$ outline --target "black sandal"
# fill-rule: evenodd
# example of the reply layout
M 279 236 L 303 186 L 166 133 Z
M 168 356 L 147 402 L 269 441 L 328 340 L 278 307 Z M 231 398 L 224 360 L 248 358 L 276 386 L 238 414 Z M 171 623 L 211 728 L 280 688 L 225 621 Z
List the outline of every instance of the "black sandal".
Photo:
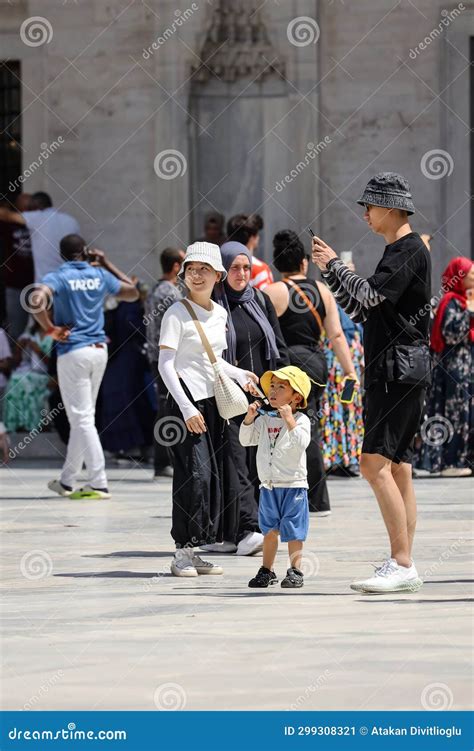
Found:
M 251 588 L 266 588 L 270 585 L 278 583 L 277 575 L 272 571 L 263 566 L 259 570 L 254 578 L 249 581 L 248 586 Z

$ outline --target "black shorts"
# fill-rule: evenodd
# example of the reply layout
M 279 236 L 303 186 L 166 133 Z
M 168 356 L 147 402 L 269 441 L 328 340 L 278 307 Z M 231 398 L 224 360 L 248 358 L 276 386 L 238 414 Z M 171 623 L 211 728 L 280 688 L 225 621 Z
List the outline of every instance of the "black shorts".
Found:
M 384 383 L 373 385 L 364 394 L 364 423 L 365 431 L 362 449 L 362 453 L 379 454 L 396 463 L 404 462 L 411 463 L 414 449 L 414 438 L 420 427 L 426 393 L 424 388 L 408 386 L 393 382 L 387 384 L 388 392 Z

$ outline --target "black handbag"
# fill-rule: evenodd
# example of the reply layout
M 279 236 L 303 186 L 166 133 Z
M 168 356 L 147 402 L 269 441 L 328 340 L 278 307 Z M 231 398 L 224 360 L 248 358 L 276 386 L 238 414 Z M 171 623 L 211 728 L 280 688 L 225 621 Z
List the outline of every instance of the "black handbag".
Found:
M 404 335 L 408 334 L 412 339 L 412 344 L 402 344 L 395 341 L 386 348 L 384 361 L 385 369 L 385 383 L 393 382 L 426 388 L 431 385 L 433 364 L 429 347 L 425 340 L 420 339 L 420 334 L 404 317 L 392 310 L 390 306 L 386 306 L 386 310 L 391 314 L 392 319 L 396 319 L 398 325 L 402 324 L 402 331 Z M 387 326 L 386 331 L 389 340 L 393 339 L 393 334 Z
M 407 385 L 415 385 L 426 388 L 431 384 L 432 363 L 429 346 L 422 342 L 410 345 L 400 344 L 394 344 L 387 349 L 385 357 L 386 382 L 395 382 Z

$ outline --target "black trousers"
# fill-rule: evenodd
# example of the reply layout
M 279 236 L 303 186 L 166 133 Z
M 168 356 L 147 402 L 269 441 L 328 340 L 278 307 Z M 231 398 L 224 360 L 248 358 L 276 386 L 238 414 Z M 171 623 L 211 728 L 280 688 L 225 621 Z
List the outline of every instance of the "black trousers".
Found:
M 223 455 L 224 469 L 224 499 L 222 534 L 222 539 L 236 544 L 250 532 L 259 531 L 258 522 L 258 505 L 253 484 L 249 477 L 249 469 L 247 465 L 247 449 L 239 442 L 239 429 L 244 416 L 231 419 L 225 427 L 225 439 Z
M 171 533 L 177 548 L 210 544 L 222 539 L 224 485 L 223 474 L 224 423 L 218 412 L 214 397 L 197 401 L 192 400 L 203 416 L 208 430 L 200 435 L 191 433 L 187 429 L 179 409 L 170 394 L 167 401 L 167 415 L 170 419 L 166 430 L 169 437 L 169 447 L 172 451 L 174 472 L 173 481 L 172 526 Z
M 321 448 L 321 440 L 319 432 L 319 405 L 324 388 L 313 384 L 308 400 L 308 405 L 305 412 L 311 420 L 311 440 L 306 453 L 307 458 L 308 480 L 309 488 L 308 492 L 309 506 L 309 511 L 319 511 L 330 510 L 330 504 L 323 458 Z M 323 352 L 319 347 L 313 350 L 303 345 L 293 345 L 288 348 L 291 362 L 302 369 L 315 381 L 320 384 L 326 383 L 328 375 L 327 363 Z
M 309 488 L 308 492 L 309 508 L 310 511 L 319 511 L 330 510 L 330 504 L 323 458 L 320 444 L 321 440 L 319 432 L 319 397 L 322 390 L 318 386 L 313 386 L 308 402 L 308 406 L 305 412 L 311 420 L 311 440 L 306 452 L 308 475 L 308 482 Z

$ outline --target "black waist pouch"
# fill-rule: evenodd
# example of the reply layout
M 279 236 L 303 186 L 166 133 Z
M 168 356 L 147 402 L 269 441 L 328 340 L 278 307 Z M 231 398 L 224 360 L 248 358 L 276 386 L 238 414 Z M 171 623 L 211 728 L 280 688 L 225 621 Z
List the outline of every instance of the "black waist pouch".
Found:
M 387 349 L 385 359 L 386 381 L 401 383 L 407 385 L 415 385 L 426 388 L 431 385 L 432 362 L 429 347 L 423 343 L 410 345 L 396 344 Z

